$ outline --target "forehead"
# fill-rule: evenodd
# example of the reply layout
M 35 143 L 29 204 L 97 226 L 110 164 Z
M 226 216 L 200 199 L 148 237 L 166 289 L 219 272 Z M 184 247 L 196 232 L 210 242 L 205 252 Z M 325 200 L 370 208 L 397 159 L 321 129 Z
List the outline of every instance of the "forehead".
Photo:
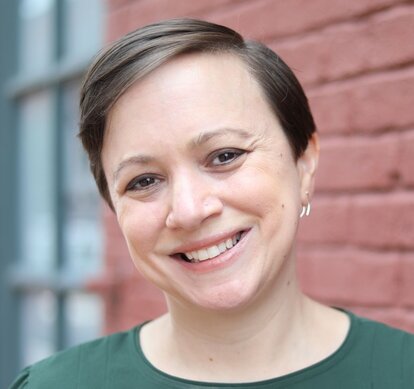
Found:
M 245 63 L 237 56 L 231 53 L 208 53 L 198 52 L 196 53 L 184 54 L 174 57 L 145 76 L 138 81 L 139 88 L 150 88 L 156 86 L 163 86 L 168 87 L 172 86 L 181 87 L 192 83 L 193 87 L 202 86 L 212 88 L 219 83 L 222 88 L 229 88 L 227 87 L 239 88 L 243 86 L 248 86 L 251 82 L 256 83 L 249 71 Z M 207 84 L 202 83 L 207 80 Z M 130 87 L 129 92 L 132 92 Z
M 248 70 L 246 65 L 238 56 L 231 54 L 213 54 L 196 53 L 177 56 L 137 81 L 121 96 L 108 115 L 109 129 L 114 121 L 120 120 L 124 112 L 132 109 L 134 112 L 144 114 L 143 118 L 154 111 L 163 110 L 164 115 L 169 113 L 169 108 L 173 103 L 176 109 L 180 103 L 182 109 L 191 105 L 198 110 L 206 108 L 206 104 L 219 106 L 240 105 L 251 104 L 253 100 L 264 100 L 262 92 L 257 82 Z

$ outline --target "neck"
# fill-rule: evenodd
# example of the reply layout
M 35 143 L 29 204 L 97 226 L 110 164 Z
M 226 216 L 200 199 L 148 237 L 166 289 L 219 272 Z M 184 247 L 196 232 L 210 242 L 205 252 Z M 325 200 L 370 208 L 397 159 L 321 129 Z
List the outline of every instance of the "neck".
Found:
M 216 381 L 231 382 L 236 378 L 242 382 L 253 381 L 272 377 L 286 373 L 295 370 L 295 366 L 307 347 L 306 340 L 310 338 L 306 333 L 311 327 L 310 323 L 313 303 L 302 294 L 296 282 L 294 261 L 283 269 L 278 280 L 247 306 L 230 312 L 215 312 L 189 307 L 168 297 L 169 313 L 159 321 L 157 335 L 161 334 L 163 347 L 172 358 L 158 364 L 161 369 L 171 374 L 203 381 Z M 182 366 L 190 366 L 191 373 L 182 370 Z
M 192 306 L 187 306 L 167 296 L 167 300 L 169 308 L 169 318 L 171 329 L 178 338 L 186 339 L 193 338 L 191 342 L 192 346 L 199 339 L 205 339 L 210 343 L 229 344 L 231 349 L 236 344 L 241 344 L 265 333 L 270 329 L 272 333 L 277 332 L 285 338 L 287 328 L 291 328 L 291 324 L 302 315 L 304 296 L 300 291 L 294 276 L 294 269 L 286 269 L 288 274 L 282 274 L 279 281 L 264 291 L 246 306 L 228 311 L 215 311 L 204 309 L 196 309 Z

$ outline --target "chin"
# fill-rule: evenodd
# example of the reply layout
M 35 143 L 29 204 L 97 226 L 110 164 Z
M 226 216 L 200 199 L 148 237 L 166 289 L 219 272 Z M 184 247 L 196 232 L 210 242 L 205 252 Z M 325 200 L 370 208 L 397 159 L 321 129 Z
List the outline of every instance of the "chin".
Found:
M 240 310 L 248 306 L 254 299 L 257 292 L 257 288 L 252 286 L 249 287 L 245 282 L 238 281 L 234 281 L 229 284 L 221 285 L 209 288 L 207 291 L 199 291 L 192 296 L 191 300 L 191 304 L 203 309 L 221 312 L 228 312 Z

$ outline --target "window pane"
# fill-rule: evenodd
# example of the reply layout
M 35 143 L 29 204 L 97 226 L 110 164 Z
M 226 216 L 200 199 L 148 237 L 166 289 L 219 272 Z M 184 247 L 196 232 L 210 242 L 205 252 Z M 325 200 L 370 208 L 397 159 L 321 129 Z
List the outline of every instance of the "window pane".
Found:
M 64 109 L 63 127 L 64 135 L 64 202 L 63 207 L 65 211 L 64 232 L 64 248 L 66 255 L 66 266 L 70 267 L 72 271 L 81 272 L 82 274 L 95 272 L 100 268 L 102 255 L 101 204 L 96 186 L 89 168 L 89 164 L 86 154 L 81 145 L 80 139 L 77 138 L 79 116 L 78 112 L 79 80 L 65 84 L 63 101 Z
M 67 346 L 72 346 L 98 337 L 102 335 L 103 319 L 103 303 L 100 297 L 95 295 L 77 292 L 78 293 L 71 293 L 67 299 L 65 317 L 67 325 Z
M 30 262 L 30 271 L 43 270 L 52 266 L 55 252 L 56 232 L 54 213 L 54 168 L 55 163 L 54 154 L 55 146 L 53 132 L 53 101 L 50 92 L 40 92 L 22 99 L 20 106 L 20 119 L 19 146 L 20 152 L 18 181 L 19 185 L 20 220 L 21 244 L 21 256 L 23 261 Z
M 46 357 L 55 352 L 54 341 L 55 333 L 54 329 L 56 324 L 56 300 L 53 294 L 48 291 L 26 294 L 22 299 L 21 310 L 21 334 L 22 354 L 23 358 L 22 363 L 24 367 Z
M 53 17 L 54 0 L 20 0 L 19 9 L 19 29 L 20 33 L 19 54 L 19 70 L 24 73 L 32 74 L 44 71 L 51 63 L 53 59 L 54 38 Z
M 64 0 L 64 13 L 66 30 L 64 38 L 65 46 L 65 56 L 73 58 L 88 58 L 95 53 L 97 49 L 101 47 L 104 35 L 103 29 L 104 25 L 104 0 Z

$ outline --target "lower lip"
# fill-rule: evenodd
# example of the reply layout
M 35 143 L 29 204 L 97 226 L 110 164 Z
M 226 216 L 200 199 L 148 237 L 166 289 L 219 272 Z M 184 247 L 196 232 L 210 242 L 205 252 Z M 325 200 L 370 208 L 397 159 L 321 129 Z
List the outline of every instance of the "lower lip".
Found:
M 244 235 L 237 244 L 230 249 L 211 259 L 206 260 L 198 262 L 186 262 L 185 260 L 177 259 L 181 266 L 196 273 L 205 273 L 217 270 L 229 266 L 236 261 L 239 257 L 244 247 L 249 236 L 251 229 L 245 231 Z

